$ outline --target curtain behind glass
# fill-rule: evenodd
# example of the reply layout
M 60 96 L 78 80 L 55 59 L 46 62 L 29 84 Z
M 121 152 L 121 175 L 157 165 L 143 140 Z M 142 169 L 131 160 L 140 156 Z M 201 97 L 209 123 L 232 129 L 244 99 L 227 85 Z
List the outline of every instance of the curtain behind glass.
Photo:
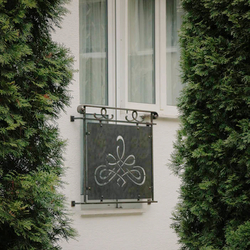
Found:
M 154 45 L 154 0 L 129 0 L 128 3 L 128 96 L 129 102 L 146 103 L 155 103 L 155 73 L 154 56 L 155 58 Z
M 166 68 L 167 76 L 167 105 L 174 106 L 176 105 L 176 102 L 182 87 L 181 81 L 179 76 L 180 74 L 179 62 L 180 56 L 180 50 L 178 42 L 178 31 L 180 27 L 181 23 L 181 17 L 183 12 L 180 7 L 180 0 L 166 0 L 166 25 L 167 29 L 166 33 L 167 37 L 166 51 L 167 69 Z
M 80 0 L 80 75 L 81 97 L 81 103 L 107 105 L 108 101 L 107 94 L 108 96 L 108 85 L 107 58 L 107 0 Z

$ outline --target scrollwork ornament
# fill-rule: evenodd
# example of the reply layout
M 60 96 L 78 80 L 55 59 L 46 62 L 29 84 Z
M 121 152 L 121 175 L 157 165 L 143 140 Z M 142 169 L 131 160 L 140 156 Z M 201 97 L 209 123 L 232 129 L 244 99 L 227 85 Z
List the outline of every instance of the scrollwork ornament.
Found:
M 95 112 L 93 115 L 95 118 L 96 119 L 100 121 L 109 121 L 113 120 L 114 117 L 112 113 L 110 116 L 110 119 L 107 113 L 107 109 L 103 107 L 102 109 L 101 107 L 100 116 L 99 118 L 98 116 Z
M 116 140 L 121 142 L 122 148 L 118 145 L 116 148 L 116 156 L 109 153 L 106 157 L 106 164 L 99 165 L 96 169 L 94 175 L 95 182 L 100 186 L 104 186 L 115 180 L 118 186 L 122 187 L 129 181 L 130 181 L 139 186 L 144 185 L 146 178 L 146 174 L 144 168 L 140 166 L 135 165 L 136 160 L 134 155 L 132 154 L 126 157 L 125 156 L 125 142 L 123 136 L 119 135 Z
M 127 114 L 125 117 L 125 119 L 129 122 L 135 122 L 142 123 L 144 121 L 144 117 L 141 117 L 141 120 L 138 120 L 138 113 L 136 110 L 132 111 L 132 115 L 131 113 L 132 119 L 129 119 Z

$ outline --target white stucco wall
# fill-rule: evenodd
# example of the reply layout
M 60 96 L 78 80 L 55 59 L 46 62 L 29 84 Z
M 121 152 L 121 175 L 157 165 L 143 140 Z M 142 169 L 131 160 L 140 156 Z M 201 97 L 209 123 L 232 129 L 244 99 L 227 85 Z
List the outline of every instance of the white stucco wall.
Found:
M 80 116 L 75 109 L 80 104 L 79 97 L 79 74 L 75 73 L 74 80 L 70 88 L 72 96 L 72 101 L 71 105 L 61 117 L 59 121 L 61 134 L 63 138 L 68 140 L 68 145 L 65 154 L 65 165 L 69 168 L 66 173 L 65 179 L 68 184 L 63 191 L 68 200 L 68 208 L 72 213 L 73 225 L 77 230 L 79 235 L 76 240 L 61 243 L 63 250 L 100 250 L 129 250 L 150 250 L 154 249 L 165 250 L 177 250 L 178 248 L 176 235 L 170 227 L 171 221 L 170 217 L 177 200 L 178 195 L 179 181 L 177 177 L 173 176 L 166 165 L 169 161 L 170 155 L 173 150 L 172 144 L 175 139 L 176 131 L 179 125 L 177 119 L 159 118 L 155 121 L 157 124 L 154 128 L 154 191 L 155 199 L 159 203 L 149 205 L 145 204 L 141 205 L 135 209 L 131 207 L 106 210 L 88 210 L 84 209 L 79 205 L 73 208 L 70 207 L 70 200 L 81 201 L 80 191 L 81 155 L 81 121 L 70 122 L 70 115 Z M 78 0 L 72 0 L 71 4 L 67 7 L 72 12 L 65 17 L 61 30 L 57 30 L 53 35 L 53 39 L 68 46 L 75 58 L 75 69 L 78 69 L 79 41 L 79 23 Z

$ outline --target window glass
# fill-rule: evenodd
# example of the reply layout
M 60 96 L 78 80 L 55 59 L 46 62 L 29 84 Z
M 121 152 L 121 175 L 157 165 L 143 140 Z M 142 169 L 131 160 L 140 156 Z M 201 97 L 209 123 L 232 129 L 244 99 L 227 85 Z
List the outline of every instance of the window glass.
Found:
M 108 105 L 108 72 L 107 65 L 108 61 L 107 54 L 107 0 L 80 0 L 80 71 L 81 101 L 82 103 L 91 104 Z
M 173 106 L 175 105 L 180 92 L 182 88 L 182 86 L 179 75 L 180 75 L 179 61 L 180 57 L 180 51 L 178 41 L 178 31 L 180 27 L 181 23 L 182 10 L 180 7 L 180 0 L 167 0 L 166 3 L 166 58 L 167 64 L 166 62 L 167 69 L 166 67 L 167 79 L 167 105 Z
M 128 102 L 146 103 L 153 104 L 155 103 L 155 65 L 154 60 L 155 56 L 154 39 L 154 0 L 129 0 L 128 3 Z

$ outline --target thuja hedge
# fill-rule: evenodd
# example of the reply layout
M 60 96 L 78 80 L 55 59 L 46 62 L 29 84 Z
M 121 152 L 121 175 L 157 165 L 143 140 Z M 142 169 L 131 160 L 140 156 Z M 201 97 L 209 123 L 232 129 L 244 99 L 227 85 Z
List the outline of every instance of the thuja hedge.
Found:
M 10 250 L 55 249 L 61 249 L 57 242 L 61 238 L 67 239 L 72 237 L 76 234 L 70 225 L 70 219 L 67 214 L 64 203 L 64 198 L 57 190 L 62 184 L 60 178 L 63 173 L 63 152 L 64 142 L 60 138 L 58 129 L 55 120 L 69 102 L 70 98 L 68 89 L 72 76 L 72 57 L 68 55 L 68 50 L 52 41 L 51 36 L 51 31 L 60 24 L 62 17 L 66 12 L 64 5 L 67 0 L 1 0 L 0 5 L 0 249 Z
M 171 168 L 181 179 L 179 202 L 174 213 L 172 226 L 178 234 L 181 249 L 200 250 L 250 249 L 250 2 L 246 0 L 183 0 L 182 4 L 185 11 L 182 28 L 180 34 L 182 79 L 185 86 L 179 101 L 179 105 L 181 125 L 172 158 Z

